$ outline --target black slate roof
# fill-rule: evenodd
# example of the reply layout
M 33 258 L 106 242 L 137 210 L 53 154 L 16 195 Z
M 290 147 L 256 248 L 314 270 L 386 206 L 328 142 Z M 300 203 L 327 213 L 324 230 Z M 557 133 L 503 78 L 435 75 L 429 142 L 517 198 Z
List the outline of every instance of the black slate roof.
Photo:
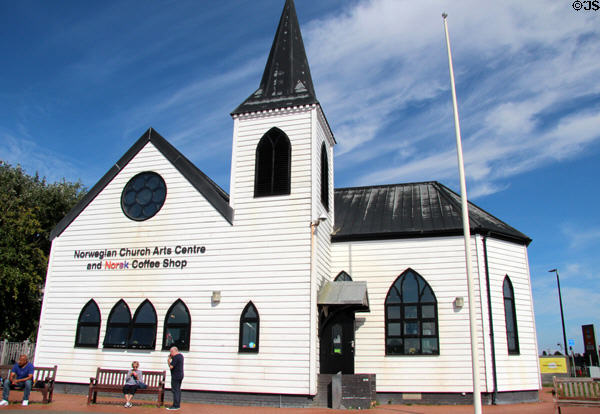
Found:
M 149 128 L 117 162 L 89 191 L 84 197 L 57 225 L 50 233 L 51 240 L 60 235 L 70 224 L 134 157 L 148 142 L 152 143 L 175 167 L 207 200 L 229 223 L 233 223 L 233 210 L 229 204 L 229 195 L 223 190 L 153 129 Z
M 286 0 L 285 4 L 259 88 L 230 114 L 233 115 L 265 110 L 312 104 L 318 103 L 316 97 L 299 25 L 293 0 Z
M 335 189 L 335 223 L 331 241 L 370 240 L 392 238 L 400 238 L 451 235 L 463 235 L 460 195 L 438 182 L 428 182 Z M 527 245 L 531 242 L 530 238 L 472 203 L 469 203 L 469 219 L 472 234 L 487 234 Z

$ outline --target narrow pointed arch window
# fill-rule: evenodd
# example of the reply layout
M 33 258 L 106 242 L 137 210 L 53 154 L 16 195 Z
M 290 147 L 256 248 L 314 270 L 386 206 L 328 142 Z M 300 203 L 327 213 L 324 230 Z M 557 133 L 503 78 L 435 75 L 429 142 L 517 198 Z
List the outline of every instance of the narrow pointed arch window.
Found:
M 252 302 L 249 302 L 244 309 L 241 315 L 240 320 L 239 345 L 239 352 L 259 353 L 259 315 L 256 308 Z
M 437 301 L 431 288 L 424 278 L 410 268 L 398 277 L 391 287 L 385 301 L 385 317 L 386 355 L 439 355 L 439 347 Z
M 98 347 L 101 318 L 99 307 L 93 299 L 90 299 L 82 309 L 78 319 L 75 344 L 75 347 L 91 347 L 96 348 Z
M 271 128 L 261 139 L 257 145 L 255 165 L 255 197 L 259 197 L 277 195 L 290 195 L 291 166 L 291 147 L 290 140 L 284 132 L 277 128 Z
M 519 347 L 516 311 L 515 307 L 514 290 L 510 278 L 507 275 L 504 280 L 503 285 L 503 292 L 504 306 L 508 352 L 510 354 L 520 354 Z
M 155 349 L 156 338 L 157 318 L 155 309 L 149 300 L 145 300 L 140 304 L 135 313 L 129 334 L 128 343 L 128 348 L 139 349 Z
M 162 349 L 167 350 L 174 346 L 181 350 L 190 350 L 191 317 L 189 310 L 185 304 L 181 299 L 177 299 L 169 309 L 166 315 L 164 323 L 164 329 Z
M 105 337 L 102 345 L 106 348 L 126 348 L 131 321 L 131 313 L 129 308 L 125 301 L 121 299 L 115 305 L 112 309 L 109 315 L 107 325 Z
M 321 147 L 321 178 L 320 176 L 321 184 L 321 200 L 323 205 L 328 212 L 329 210 L 329 168 L 328 163 L 327 148 L 324 142 Z
M 342 271 L 335 277 L 334 281 L 352 281 L 352 279 L 350 275 L 344 271 Z

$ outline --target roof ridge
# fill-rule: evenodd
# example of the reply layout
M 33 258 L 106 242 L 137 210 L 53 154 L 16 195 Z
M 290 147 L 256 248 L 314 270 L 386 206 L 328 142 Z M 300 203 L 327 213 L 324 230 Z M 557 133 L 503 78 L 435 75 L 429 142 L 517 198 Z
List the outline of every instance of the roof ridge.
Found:
M 432 184 L 439 183 L 436 181 L 423 181 L 419 182 L 398 183 L 394 184 L 385 184 L 365 186 L 347 187 L 345 187 L 335 188 L 334 191 L 353 190 L 359 189 L 378 188 L 394 187 L 414 185 L 428 184 Z
M 456 235 L 463 234 L 463 228 L 461 220 L 462 212 L 462 205 L 456 192 L 437 181 L 426 181 L 422 182 L 344 188 L 335 190 L 335 227 L 338 231 L 332 237 L 332 241 L 369 240 L 392 238 L 438 236 Z M 472 234 L 490 235 L 528 245 L 531 241 L 529 237 L 486 211 L 474 203 L 468 202 L 468 211 Z M 390 196 L 394 193 L 399 195 L 392 200 Z M 381 204 L 384 193 L 386 194 L 385 203 Z M 439 219 L 433 209 L 439 209 Z M 382 219 L 382 214 L 387 217 Z
M 150 126 L 149 130 L 150 136 L 149 141 L 155 144 L 152 133 L 153 131 L 155 136 L 161 140 L 161 145 L 166 146 L 177 153 L 177 158 L 171 161 L 175 162 L 180 159 L 184 162 L 197 173 L 201 175 L 203 179 L 207 180 L 210 185 L 214 187 L 220 197 L 221 196 L 225 201 L 229 202 L 229 194 L 200 169 L 184 155 L 175 147 L 163 137 L 154 129 L 153 130 Z
M 96 197 L 149 142 L 167 159 L 214 208 L 231 224 L 233 220 L 233 210 L 229 204 L 229 195 L 210 179 L 178 150 L 150 126 L 142 135 L 125 153 L 100 179 L 51 231 L 50 238 L 52 240 L 60 235 Z
M 485 209 L 476 204 L 468 199 L 468 204 L 473 207 L 479 210 L 486 215 L 500 222 L 505 226 L 510 229 L 522 234 L 526 237 L 527 236 L 512 226 L 507 223 L 503 220 L 490 213 Z M 446 186 L 442 184 L 440 184 L 444 189 L 451 192 L 458 197 L 461 197 L 458 193 Z M 484 227 L 484 224 L 477 222 L 480 227 Z M 471 221 L 471 216 L 469 213 L 469 217 Z M 462 210 L 462 204 L 461 207 Z

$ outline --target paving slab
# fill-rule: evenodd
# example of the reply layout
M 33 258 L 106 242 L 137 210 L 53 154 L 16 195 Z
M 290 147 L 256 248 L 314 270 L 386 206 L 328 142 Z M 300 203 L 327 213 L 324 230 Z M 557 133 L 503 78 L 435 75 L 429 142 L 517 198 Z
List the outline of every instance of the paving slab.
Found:
M 112 413 L 116 414 L 127 413 L 137 414 L 144 413 L 156 414 L 170 412 L 163 407 L 159 408 L 147 401 L 139 401 L 131 408 L 122 407 L 123 402 L 117 399 L 98 397 L 98 404 L 87 406 L 87 395 L 66 394 L 54 393 L 53 402 L 49 404 L 44 404 L 35 398 L 37 393 L 33 393 L 29 406 L 25 407 L 21 405 L 19 392 L 11 393 L 11 405 L 4 407 L 0 407 L 0 412 L 14 413 L 47 414 L 51 412 L 57 412 L 74 414 L 95 413 Z M 182 408 L 177 413 L 200 414 L 350 414 L 359 410 L 336 410 L 325 408 L 287 408 L 244 406 L 236 406 L 190 403 L 182 402 Z M 369 410 L 369 414 L 469 414 L 474 412 L 473 406 L 459 405 L 418 405 L 381 405 Z M 554 414 L 554 409 L 550 388 L 545 388 L 540 393 L 540 402 L 535 403 L 513 404 L 490 406 L 483 406 L 483 414 Z M 585 407 L 567 407 L 562 409 L 562 414 L 585 414 L 600 413 L 600 409 Z

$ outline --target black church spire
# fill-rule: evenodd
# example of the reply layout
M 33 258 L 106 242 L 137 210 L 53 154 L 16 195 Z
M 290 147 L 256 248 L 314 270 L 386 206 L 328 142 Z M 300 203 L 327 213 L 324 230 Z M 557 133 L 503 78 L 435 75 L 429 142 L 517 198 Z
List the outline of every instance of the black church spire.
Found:
M 265 110 L 318 103 L 316 97 L 299 25 L 293 0 L 286 0 L 277 31 L 272 46 L 259 88 L 231 113 L 231 115 Z

